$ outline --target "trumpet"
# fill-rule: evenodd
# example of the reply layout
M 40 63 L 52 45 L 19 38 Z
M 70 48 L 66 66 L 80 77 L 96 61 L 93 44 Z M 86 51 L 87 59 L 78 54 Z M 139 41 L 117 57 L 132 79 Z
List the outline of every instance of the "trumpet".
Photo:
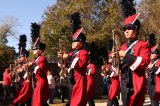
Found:
M 18 74 L 18 70 L 20 69 L 20 64 L 17 64 L 17 62 L 13 63 L 15 64 L 10 64 L 9 69 L 10 79 L 11 77 L 11 82 L 18 82 L 20 78 Z
M 115 67 L 116 71 L 116 75 L 121 75 L 120 65 L 120 61 L 119 50 L 120 43 L 119 42 L 119 37 L 116 35 L 115 37 L 115 33 L 113 29 L 112 32 L 113 36 L 112 34 L 113 40 L 113 45 L 112 52 L 116 52 L 115 58 L 114 56 L 113 59 L 113 66 Z

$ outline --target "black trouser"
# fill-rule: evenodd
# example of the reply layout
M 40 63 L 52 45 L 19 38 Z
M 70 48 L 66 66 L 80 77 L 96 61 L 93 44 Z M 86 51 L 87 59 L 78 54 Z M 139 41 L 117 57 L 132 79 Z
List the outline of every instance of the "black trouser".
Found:
M 32 99 L 30 98 L 25 102 L 23 103 L 19 103 L 14 106 L 31 106 L 31 103 Z M 46 104 L 45 106 L 47 106 Z
M 64 102 L 65 94 L 65 93 L 67 89 L 67 87 L 65 86 L 61 86 L 61 98 L 62 102 Z
M 95 104 L 93 98 L 89 99 L 88 102 L 89 106 L 95 106 Z
M 10 86 L 4 85 L 3 86 L 4 94 L 3 99 L 5 104 L 7 101 L 7 97 L 8 95 L 12 98 L 10 99 L 13 99 L 13 95 L 10 90 Z
M 108 100 L 107 106 L 113 106 L 111 105 L 118 106 L 119 106 L 118 100 L 116 96 L 113 100 Z
M 127 106 L 130 96 L 133 94 L 133 87 L 132 89 L 127 87 L 126 84 L 127 86 L 127 80 L 121 80 L 121 90 L 122 98 L 123 106 Z
M 72 93 L 73 85 L 71 84 L 69 79 L 67 79 L 68 84 L 68 88 L 69 92 L 68 99 L 66 106 L 70 106 L 70 104 Z
M 155 84 L 154 84 L 150 81 L 148 79 L 147 84 L 147 88 L 148 92 L 151 102 L 151 106 L 159 106 L 159 102 L 160 101 L 156 100 L 155 95 Z
M 49 106 L 47 102 L 45 103 L 43 103 L 42 106 Z

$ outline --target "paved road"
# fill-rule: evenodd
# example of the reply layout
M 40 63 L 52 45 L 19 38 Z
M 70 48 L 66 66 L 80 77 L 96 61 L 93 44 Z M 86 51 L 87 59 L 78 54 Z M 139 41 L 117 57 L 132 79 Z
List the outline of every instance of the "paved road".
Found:
M 150 102 L 149 98 L 147 99 L 146 99 L 143 106 L 150 106 Z M 104 103 L 96 103 L 95 106 L 107 106 L 107 102 L 102 102 Z M 119 101 L 119 105 L 122 106 L 123 106 L 121 101 Z M 88 106 L 88 104 L 86 105 Z
M 148 97 L 147 96 L 143 106 L 150 106 L 150 101 Z M 107 99 L 106 102 L 98 103 L 95 104 L 95 106 L 106 106 L 107 104 Z M 65 106 L 65 103 L 56 103 L 58 104 L 53 104 L 49 106 Z M 123 106 L 121 101 L 119 101 L 119 105 L 122 106 Z M 0 106 L 7 106 L 9 105 L 4 105 L 0 104 Z M 88 106 L 88 104 L 86 105 Z

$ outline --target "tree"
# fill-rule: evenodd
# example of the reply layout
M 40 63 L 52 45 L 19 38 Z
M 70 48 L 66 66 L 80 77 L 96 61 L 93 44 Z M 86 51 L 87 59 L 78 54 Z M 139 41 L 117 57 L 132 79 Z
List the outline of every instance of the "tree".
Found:
M 3 77 L 2 77 L 4 69 L 7 67 L 9 67 L 9 64 L 14 61 L 15 57 L 15 51 L 13 47 L 11 47 L 4 45 L 0 45 L 0 76 L 1 80 L 0 78 L 1 81 Z
M 140 8 L 142 20 L 141 20 L 143 23 L 143 27 L 142 25 L 143 30 L 143 34 L 147 40 L 149 34 L 151 33 L 155 33 L 157 38 L 157 43 L 160 44 L 160 36 L 159 38 L 160 33 L 159 26 L 160 28 L 160 23 L 159 19 L 160 15 L 159 10 L 160 3 L 159 0 L 142 0 L 141 6 Z
M 15 29 L 18 24 L 19 24 L 17 19 L 15 17 L 7 16 L 9 17 L 5 17 L 1 19 L 0 24 L 0 78 L 4 78 L 1 76 L 4 74 L 2 74 L 5 68 L 10 66 L 9 65 L 9 64 L 14 61 L 15 57 L 16 59 L 15 54 L 16 54 L 15 51 L 14 47 L 7 46 L 7 41 L 8 43 L 7 37 L 12 36 L 16 37 L 17 33 Z
M 69 39 L 72 34 L 70 18 L 72 13 L 78 10 L 81 14 L 81 25 L 84 29 L 84 33 L 86 34 L 87 38 L 87 42 L 93 42 L 100 48 L 105 47 L 108 39 L 112 37 L 112 30 L 120 30 L 122 23 L 122 18 L 120 14 L 121 14 L 119 3 L 117 0 L 71 0 L 58 0 L 56 4 L 52 6 L 47 9 L 44 15 L 44 18 L 42 22 L 41 33 L 41 40 L 47 44 L 46 52 L 45 52 L 47 57 L 52 60 L 52 59 L 57 57 L 58 45 L 58 39 L 63 39 L 64 45 L 64 49 L 69 50 L 70 50 L 70 44 Z M 101 52 L 104 53 L 106 52 Z
M 10 16 L 2 18 L 0 26 L 0 44 L 6 44 L 8 42 L 7 37 L 10 36 L 16 36 L 16 29 L 15 31 L 16 26 L 20 23 L 18 23 L 18 19 L 14 18 L 16 17 L 10 17 L 12 16 L 8 17 Z

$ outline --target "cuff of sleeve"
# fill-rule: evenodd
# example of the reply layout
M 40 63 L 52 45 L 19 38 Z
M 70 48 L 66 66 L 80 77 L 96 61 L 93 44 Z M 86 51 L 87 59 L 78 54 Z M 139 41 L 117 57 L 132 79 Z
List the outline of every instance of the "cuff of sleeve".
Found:
M 88 70 L 88 75 L 91 75 L 91 69 Z
M 39 66 L 36 66 L 34 70 L 35 75 L 36 73 L 39 68 Z
M 156 75 L 160 73 L 160 67 L 155 66 L 154 68 L 153 66 L 153 73 L 154 71 Z
M 129 68 L 133 71 L 137 69 L 138 66 L 139 68 L 139 64 L 140 65 L 142 61 L 142 57 L 138 56 L 134 62 Z

